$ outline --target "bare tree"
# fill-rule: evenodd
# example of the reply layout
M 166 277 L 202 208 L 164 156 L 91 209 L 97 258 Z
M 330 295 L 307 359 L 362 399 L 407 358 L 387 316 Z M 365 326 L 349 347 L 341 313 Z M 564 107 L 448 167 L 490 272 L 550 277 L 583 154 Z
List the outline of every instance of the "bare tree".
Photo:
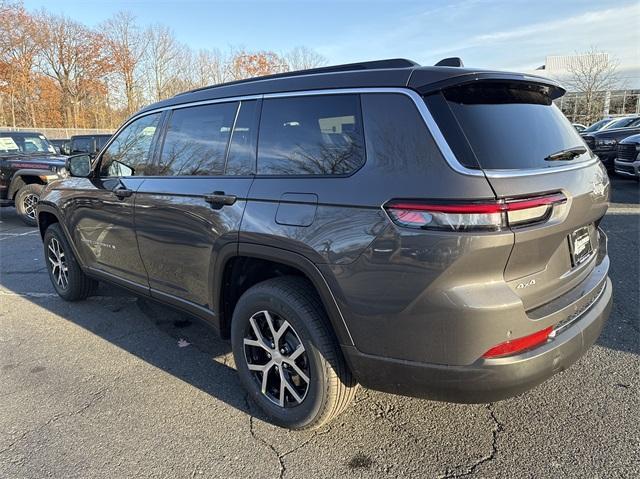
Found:
M 147 38 L 136 23 L 134 16 L 127 12 L 118 12 L 100 27 L 106 40 L 106 45 L 112 61 L 115 75 L 123 89 L 126 102 L 126 114 L 129 115 L 139 108 L 140 102 L 139 73 L 141 61 L 145 51 Z
M 226 58 L 218 49 L 212 50 L 203 49 L 198 51 L 195 57 L 195 87 L 201 87 L 223 83 L 229 80 L 231 75 L 229 58 Z
M 148 41 L 145 56 L 145 64 L 146 74 L 149 84 L 150 96 L 153 101 L 159 101 L 170 96 L 169 86 L 175 75 L 176 66 L 181 50 L 172 31 L 168 27 L 160 25 L 151 26 L 147 31 L 147 37 Z
M 566 66 L 569 76 L 565 81 L 570 90 L 579 94 L 584 102 L 584 110 L 588 123 L 597 120 L 602 113 L 607 96 L 619 84 L 618 68 L 619 64 L 616 59 L 611 59 L 608 54 L 599 52 L 597 48 L 591 47 L 588 51 L 576 54 Z
M 319 67 L 325 65 L 327 62 L 326 58 L 313 50 L 303 46 L 298 46 L 286 54 L 284 57 L 290 71 L 309 69 Z

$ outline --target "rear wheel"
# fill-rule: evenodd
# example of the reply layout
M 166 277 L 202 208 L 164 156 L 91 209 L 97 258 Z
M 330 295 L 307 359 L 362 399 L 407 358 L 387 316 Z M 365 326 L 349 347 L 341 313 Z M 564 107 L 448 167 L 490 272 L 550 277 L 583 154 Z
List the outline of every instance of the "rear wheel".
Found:
M 19 189 L 15 197 L 15 203 L 18 214 L 23 221 L 25 223 L 30 226 L 37 226 L 37 217 L 36 206 L 42 193 L 43 185 L 37 184 L 28 184 Z
M 44 251 L 47 267 L 51 281 L 57 293 L 66 301 L 74 301 L 85 299 L 95 291 L 97 287 L 97 282 L 85 275 L 77 261 L 69 244 L 58 223 L 55 223 L 47 228 L 44 237 Z
M 233 354 L 241 381 L 256 404 L 278 425 L 293 429 L 316 428 L 333 418 L 347 407 L 355 395 L 356 385 L 346 364 L 325 312 L 314 289 L 306 280 L 294 277 L 282 277 L 265 281 L 254 286 L 243 294 L 234 311 L 231 329 Z

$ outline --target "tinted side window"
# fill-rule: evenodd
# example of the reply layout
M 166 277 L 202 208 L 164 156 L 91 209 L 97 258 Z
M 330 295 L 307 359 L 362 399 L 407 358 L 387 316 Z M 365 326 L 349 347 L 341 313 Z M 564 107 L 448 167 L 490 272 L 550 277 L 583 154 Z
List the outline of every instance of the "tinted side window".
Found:
M 228 175 L 250 175 L 255 172 L 257 129 L 257 101 L 242 101 L 240 107 L 230 142 L 225 173 Z
M 79 138 L 73 139 L 72 144 L 72 153 L 93 153 L 93 138 Z
M 100 176 L 141 176 L 153 174 L 153 168 L 151 164 L 151 148 L 160 117 L 160 112 L 142 117 L 132 122 L 118 134 L 102 155 L 100 171 Z
M 362 106 L 365 123 L 365 135 L 368 155 L 376 167 L 392 172 L 402 171 L 414 175 L 434 174 L 444 163 L 437 147 L 413 101 L 408 97 L 402 94 L 373 93 L 362 95 Z
M 225 103 L 178 109 L 173 112 L 169 121 L 160 159 L 159 174 L 169 176 L 195 176 L 222 175 L 224 171 L 226 150 L 238 105 L 237 103 Z
M 359 95 L 322 95 L 316 96 L 267 99 L 263 102 L 260 125 L 258 152 L 258 174 L 269 175 L 338 175 L 351 173 L 363 165 L 365 160 Z

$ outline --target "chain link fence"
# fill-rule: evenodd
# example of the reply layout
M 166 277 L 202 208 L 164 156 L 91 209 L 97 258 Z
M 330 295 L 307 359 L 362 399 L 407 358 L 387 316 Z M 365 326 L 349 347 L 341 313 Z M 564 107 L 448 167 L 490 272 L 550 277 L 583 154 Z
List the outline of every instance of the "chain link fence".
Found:
M 49 139 L 67 139 L 74 135 L 93 134 L 112 134 L 115 130 L 107 129 L 93 129 L 71 128 L 41 128 L 33 127 L 29 128 L 23 127 L 8 127 L 0 126 L 0 131 L 31 132 L 35 131 L 43 134 Z

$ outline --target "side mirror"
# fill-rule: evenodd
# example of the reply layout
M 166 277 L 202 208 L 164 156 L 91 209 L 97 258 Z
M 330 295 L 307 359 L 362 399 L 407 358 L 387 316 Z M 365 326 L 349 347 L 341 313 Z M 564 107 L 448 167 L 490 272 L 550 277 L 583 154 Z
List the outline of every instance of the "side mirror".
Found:
M 66 163 L 66 168 L 69 172 L 71 176 L 76 177 L 88 177 L 91 171 L 91 157 L 86 154 L 80 154 L 67 158 Z

